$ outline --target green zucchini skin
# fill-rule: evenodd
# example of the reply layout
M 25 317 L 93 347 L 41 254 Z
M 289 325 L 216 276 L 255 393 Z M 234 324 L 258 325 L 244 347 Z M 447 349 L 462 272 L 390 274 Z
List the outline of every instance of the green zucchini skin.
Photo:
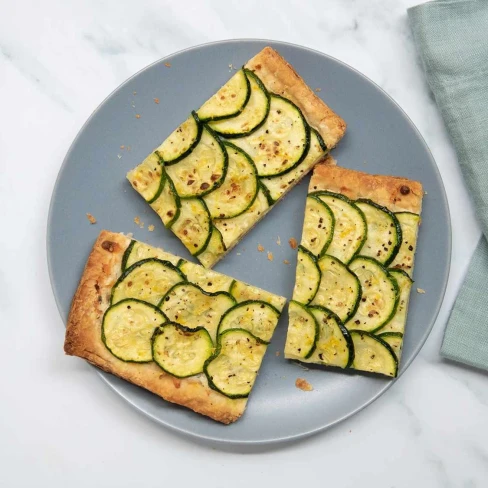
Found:
M 129 245 L 125 251 L 123 255 L 121 266 L 121 269 L 123 273 L 125 271 L 127 262 L 129 258 L 129 256 L 136 242 L 135 240 L 131 240 L 130 244 Z
M 296 343 L 297 336 L 293 335 L 295 331 L 290 327 L 288 328 L 285 346 L 285 355 L 298 359 L 307 359 L 311 357 L 315 351 L 320 331 L 318 322 L 315 316 L 307 306 L 295 300 L 291 300 L 289 303 L 289 316 L 293 316 L 292 307 L 296 307 L 302 316 L 307 316 L 313 327 L 313 338 L 310 345 L 306 344 L 309 350 L 302 351 L 304 347 L 304 343 Z M 296 347 L 296 351 L 292 349 Z M 309 337 L 312 337 L 311 333 Z M 299 338 L 303 340 L 303 337 Z
M 161 159 L 159 155 L 158 156 L 159 160 L 160 158 L 160 163 L 163 167 L 163 171 L 161 173 L 160 177 L 160 181 L 158 189 L 153 197 L 146 202 L 149 204 L 154 203 L 159 197 L 161 194 L 163 190 L 165 183 L 165 178 L 164 163 Z
M 302 245 L 299 244 L 297 256 L 297 266 L 295 287 L 293 293 L 293 300 L 307 305 L 313 300 L 320 286 L 322 273 L 318 265 L 316 256 Z M 301 260 L 301 255 L 311 263 L 316 273 L 314 286 L 306 298 L 302 295 L 298 296 L 302 291 L 298 289 L 299 279 L 299 274 L 300 264 L 303 263 L 303 257 Z M 308 276 L 307 271 L 300 277 L 302 281 L 308 278 L 312 279 L 312 276 Z M 305 285 L 305 281 L 300 284 Z M 304 264 L 303 268 L 307 268 Z

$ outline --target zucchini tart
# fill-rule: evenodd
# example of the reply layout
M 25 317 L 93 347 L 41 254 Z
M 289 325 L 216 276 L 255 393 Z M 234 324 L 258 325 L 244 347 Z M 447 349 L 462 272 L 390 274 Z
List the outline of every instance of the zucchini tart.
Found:
M 272 48 L 266 47 L 232 76 L 230 80 L 197 110 L 193 111 L 186 120 L 139 165 L 128 173 L 127 177 L 133 187 L 158 214 L 166 227 L 172 230 L 186 247 L 205 267 L 210 268 L 230 250 L 313 166 L 326 152 L 337 144 L 344 134 L 347 125 L 307 85 L 288 63 Z
M 298 251 L 295 286 L 292 300 L 289 305 L 289 325 L 285 349 L 285 357 L 305 362 L 358 370 L 396 377 L 401 356 L 403 337 L 406 322 L 423 194 L 422 185 L 418 182 L 391 176 L 372 175 L 335 166 L 329 156 L 325 162 L 316 166 L 310 183 L 301 242 Z
M 74 298 L 68 320 L 65 343 L 65 352 L 85 359 L 96 366 L 146 389 L 171 402 L 181 405 L 226 424 L 236 421 L 243 413 L 262 361 L 284 305 L 285 299 L 190 262 L 120 234 L 102 231 L 93 247 Z

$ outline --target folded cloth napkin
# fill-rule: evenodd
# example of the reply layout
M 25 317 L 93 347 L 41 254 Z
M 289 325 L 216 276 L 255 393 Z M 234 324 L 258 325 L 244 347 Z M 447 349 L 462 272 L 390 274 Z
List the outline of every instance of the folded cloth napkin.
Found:
M 408 9 L 408 14 L 416 45 L 421 58 L 429 85 L 433 93 L 455 148 L 464 177 L 471 193 L 484 234 L 478 245 L 469 267 L 466 279 L 456 300 L 447 326 L 441 352 L 444 357 L 488 370 L 488 65 L 488 0 L 438 0 Z

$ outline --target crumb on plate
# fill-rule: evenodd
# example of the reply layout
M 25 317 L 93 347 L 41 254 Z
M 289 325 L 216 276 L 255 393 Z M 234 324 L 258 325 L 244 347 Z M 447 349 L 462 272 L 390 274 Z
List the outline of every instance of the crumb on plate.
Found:
M 290 265 L 290 261 L 286 259 L 282 262 L 285 263 L 283 264 Z
M 135 117 L 138 119 L 140 119 L 141 115 L 140 117 L 140 114 L 136 114 Z
M 151 224 L 152 225 L 148 225 L 147 230 L 151 232 L 154 231 L 155 227 L 155 226 Z
M 133 95 L 136 95 L 138 93 L 135 91 L 133 91 Z
M 426 292 L 425 290 L 421 288 L 417 288 L 417 293 L 421 294 L 425 294 Z
M 139 225 L 140 228 L 143 228 L 144 226 L 144 222 L 141 221 L 139 216 L 136 216 L 134 219 L 134 223 L 138 225 Z
M 165 62 L 164 65 L 165 66 L 169 68 L 171 67 L 171 63 L 167 62 Z
M 268 252 L 267 254 L 267 258 L 269 261 L 273 261 L 274 257 L 272 252 Z
M 292 249 L 296 249 L 298 246 L 298 244 L 295 238 L 293 238 L 293 237 L 289 239 L 289 244 Z
M 280 351 L 276 351 L 275 355 L 278 357 L 280 356 Z
M 154 103 L 159 104 L 160 101 L 159 98 L 154 98 L 153 101 L 154 99 Z
M 297 378 L 295 382 L 295 386 L 303 391 L 312 391 L 313 389 L 312 385 L 306 380 L 302 378 Z
M 125 149 L 125 145 L 120 145 L 120 149 Z
M 316 87 L 315 92 L 321 92 L 321 88 L 317 88 Z
M 277 244 L 277 245 L 281 246 L 281 240 L 279 235 L 276 242 Z
M 95 217 L 91 214 L 90 213 L 86 213 L 86 216 L 90 223 L 91 224 L 95 224 L 97 221 Z
M 258 244 L 257 249 L 259 252 L 263 252 L 265 250 L 263 246 L 260 244 Z

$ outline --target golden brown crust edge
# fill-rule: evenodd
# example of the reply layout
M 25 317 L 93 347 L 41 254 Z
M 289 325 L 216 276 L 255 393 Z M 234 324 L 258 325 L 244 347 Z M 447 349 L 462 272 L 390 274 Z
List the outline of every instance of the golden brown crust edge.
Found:
M 73 299 L 68 321 L 64 347 L 66 354 L 81 357 L 103 370 L 127 380 L 160 396 L 166 400 L 189 408 L 199 413 L 226 424 L 236 421 L 244 412 L 247 400 L 243 399 L 232 400 L 210 389 L 204 375 L 180 380 L 164 372 L 154 363 L 139 364 L 123 362 L 111 354 L 106 348 L 101 340 L 101 326 L 103 315 L 109 305 L 111 289 L 118 277 L 123 255 L 131 240 L 121 234 L 113 233 L 104 230 L 100 234 L 90 254 L 77 290 Z
M 319 132 L 329 149 L 335 147 L 346 131 L 346 122 L 324 103 L 312 90 L 298 74 L 292 66 L 276 51 L 270 47 L 266 47 L 244 65 L 250 70 L 254 70 L 269 91 L 286 97 L 298 106 L 309 123 L 313 127 Z
M 343 194 L 353 200 L 360 198 L 366 198 L 386 207 L 393 212 L 412 212 L 417 214 L 421 213 L 423 193 L 423 188 L 420 182 L 401 177 L 381 175 L 374 175 L 329 164 L 327 158 L 322 162 L 316 165 L 309 186 L 309 192 L 325 190 Z

